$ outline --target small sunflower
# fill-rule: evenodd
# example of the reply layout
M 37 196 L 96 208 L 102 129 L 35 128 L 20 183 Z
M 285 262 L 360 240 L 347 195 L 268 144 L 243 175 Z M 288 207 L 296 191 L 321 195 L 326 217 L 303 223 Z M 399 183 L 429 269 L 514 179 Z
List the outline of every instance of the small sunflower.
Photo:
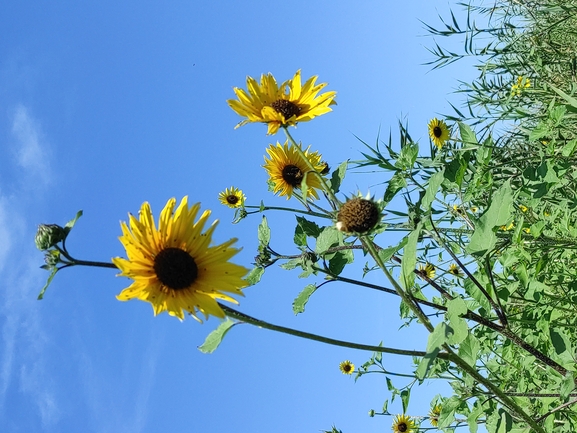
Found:
M 519 209 L 524 213 L 528 211 L 528 207 L 524 205 L 520 204 L 522 205 L 519 205 Z
M 348 375 L 352 375 L 355 369 L 355 365 L 351 362 L 347 360 L 340 363 L 339 368 L 342 373 Z
M 287 141 L 282 145 L 277 142 L 276 146 L 272 145 L 266 150 L 270 159 L 265 158 L 265 165 L 263 166 L 269 175 L 270 181 L 274 186 L 273 191 L 281 196 L 286 196 L 288 200 L 296 189 L 300 189 L 306 174 L 307 197 L 319 198 L 316 189 L 322 189 L 322 184 L 319 178 L 320 174 L 323 170 L 324 166 L 321 161 L 321 155 L 317 152 L 310 152 L 310 146 L 302 152 L 310 164 L 315 169 L 314 173 L 310 171 L 309 165 L 301 153 L 294 145 L 289 145 Z
M 294 126 L 299 122 L 304 122 L 331 111 L 330 105 L 335 104 L 336 91 L 331 91 L 320 94 L 317 94 L 328 84 L 324 83 L 315 85 L 318 76 L 312 76 L 301 86 L 301 73 L 299 69 L 292 79 L 285 81 L 279 86 L 272 74 L 262 74 L 259 84 L 253 77 L 247 77 L 247 91 L 234 87 L 234 92 L 239 100 L 227 100 L 229 106 L 239 115 L 247 118 L 238 124 L 236 128 L 252 122 L 260 122 L 267 123 L 269 135 L 275 134 L 281 127 Z
M 371 230 L 378 224 L 382 217 L 381 211 L 375 202 L 369 198 L 353 197 L 345 202 L 341 207 L 337 215 L 337 219 L 336 228 L 341 231 L 347 233 L 357 233 L 362 234 L 367 233 Z
M 402 414 L 404 415 L 398 415 L 394 418 L 393 422 L 392 429 L 394 433 L 412 433 L 415 431 L 416 425 L 413 419 L 409 416 Z
M 429 279 L 433 279 L 435 277 L 436 273 L 435 267 L 431 263 L 427 263 L 424 265 L 419 265 L 419 267 L 418 271 L 420 276 L 425 277 Z
M 432 141 L 438 149 L 441 149 L 445 143 L 449 140 L 449 130 L 447 124 L 443 120 L 439 120 L 436 118 L 434 118 L 429 122 L 428 127 L 429 135 Z
M 242 191 L 235 187 L 225 188 L 225 191 L 219 193 L 219 200 L 222 204 L 227 206 L 231 208 L 238 208 L 243 206 L 246 198 Z
M 429 417 L 429 421 L 433 427 L 437 427 L 440 414 L 442 409 L 441 405 L 437 404 L 430 410 L 428 415 Z
M 189 207 L 186 195 L 175 210 L 176 201 L 173 197 L 167 203 L 160 215 L 157 230 L 150 206 L 146 201 L 141 207 L 138 219 L 129 214 L 129 227 L 125 222 L 121 222 L 122 234 L 119 239 L 125 248 L 128 259 L 118 257 L 111 260 L 121 271 L 120 276 L 125 276 L 134 280 L 132 284 L 117 295 L 117 300 L 126 301 L 135 298 L 152 303 L 155 316 L 164 311 L 183 320 L 185 310 L 198 320 L 197 313 L 202 313 L 206 319 L 210 314 L 221 318 L 225 315 L 216 300 L 221 299 L 237 304 L 239 303 L 226 293 L 243 296 L 241 289 L 248 284 L 241 278 L 248 272 L 247 268 L 228 262 L 239 250 L 231 246 L 237 241 L 233 238 L 219 245 L 210 246 L 212 235 L 219 221 L 215 221 L 204 233 L 203 228 L 211 213 L 207 209 L 195 223 L 200 207 L 199 202 Z
M 456 263 L 452 263 L 449 267 L 447 272 L 455 276 L 462 276 L 461 271 L 459 267 Z

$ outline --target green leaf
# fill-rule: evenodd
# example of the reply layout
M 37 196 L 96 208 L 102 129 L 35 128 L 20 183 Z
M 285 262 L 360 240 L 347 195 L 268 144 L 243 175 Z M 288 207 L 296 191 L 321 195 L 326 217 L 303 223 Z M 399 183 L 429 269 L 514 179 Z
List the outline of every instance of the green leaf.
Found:
M 323 253 L 331 247 L 339 244 L 339 236 L 341 233 L 335 227 L 329 226 L 325 227 L 319 235 L 316 242 L 315 248 L 315 252 L 319 254 Z
M 410 142 L 402 147 L 399 155 L 397 160 L 394 165 L 401 170 L 411 170 L 417 158 L 419 149 L 418 148 L 418 143 Z
M 83 215 L 83 211 L 81 210 L 79 210 L 74 218 L 67 222 L 65 226 L 64 227 L 64 231 L 65 229 L 66 233 L 69 233 L 76 223 L 79 218 Z
M 401 391 L 400 395 L 402 403 L 403 413 L 406 413 L 408 409 L 410 398 L 410 388 L 408 388 Z
M 309 284 L 301 291 L 297 297 L 293 302 L 293 311 L 295 315 L 305 312 L 305 307 L 308 301 L 310 296 L 316 291 L 317 287 L 315 284 Z
M 259 245 L 262 249 L 263 248 L 268 246 L 270 241 L 270 229 L 269 229 L 267 221 L 266 216 L 263 215 L 262 220 L 258 228 L 258 235 Z
M 418 240 L 422 229 L 422 222 L 420 222 L 415 229 L 407 237 L 407 242 L 403 250 L 403 255 L 401 265 L 401 282 L 406 291 L 411 291 L 413 287 L 415 278 L 414 270 L 417 262 L 416 253 Z
M 562 150 L 562 154 L 564 157 L 568 157 L 572 155 L 575 150 L 577 146 L 577 139 L 572 139 L 566 143 Z
M 560 397 L 564 403 L 565 402 L 568 401 L 569 394 L 575 389 L 575 374 L 572 372 L 567 372 L 567 374 L 563 377 L 560 388 L 559 393 L 560 391 Z
M 444 179 L 444 169 L 440 170 L 442 171 L 437 172 L 430 177 L 427 188 L 422 200 L 421 205 L 422 209 L 426 212 L 430 209 L 431 205 L 437 194 L 437 192 Z
M 341 163 L 337 169 L 333 171 L 330 182 L 331 184 L 331 188 L 334 194 L 338 193 L 343 179 L 345 177 L 348 164 L 348 161 L 343 161 L 345 162 Z
M 384 263 L 388 262 L 392 257 L 395 254 L 401 249 L 404 248 L 407 242 L 407 237 L 403 237 L 399 244 L 391 247 L 385 248 L 379 251 L 378 254 L 381 259 Z
M 203 353 L 211 353 L 215 351 L 221 343 L 224 337 L 232 327 L 237 324 L 231 320 L 226 318 L 217 328 L 209 334 L 202 345 L 197 348 Z
M 549 85 L 549 86 L 572 106 L 572 107 L 577 108 L 577 99 L 573 98 L 554 86 L 550 84 Z
M 53 267 L 51 273 L 47 279 L 46 283 L 39 294 L 37 298 L 38 300 L 42 300 L 44 296 L 44 294 L 46 290 L 51 283 L 57 272 L 58 272 L 59 268 L 55 267 Z
M 429 336 L 425 355 L 420 362 L 415 374 L 419 380 L 423 380 L 426 376 L 433 362 L 436 358 L 443 344 L 445 344 L 449 337 L 449 327 L 444 322 L 440 322 Z
M 493 231 L 495 226 L 505 225 L 511 218 L 511 209 L 514 198 L 509 179 L 494 193 L 491 203 L 487 211 L 479 218 L 469 244 L 465 250 L 471 254 L 482 255 L 495 246 L 497 237 Z
M 441 412 L 439 416 L 438 423 L 438 427 L 441 428 L 447 427 L 453 423 L 455 419 L 455 414 L 459 408 L 464 402 L 456 396 L 452 396 L 452 397 L 444 401 L 442 405 Z
M 458 122 L 460 133 L 461 138 L 462 142 L 466 145 L 478 145 L 478 142 L 475 134 L 469 125 L 466 124 L 462 122 Z
M 447 302 L 447 311 L 446 316 L 449 322 L 452 333 L 448 340 L 448 344 L 459 344 L 465 340 L 468 335 L 468 326 L 466 320 L 461 317 L 462 315 L 466 314 L 468 310 L 465 302 L 462 298 L 458 297 Z
M 346 250 L 344 251 L 340 251 L 335 253 L 329 260 L 328 266 L 330 271 L 335 275 L 340 275 L 346 265 L 353 262 L 354 258 L 353 254 L 351 250 Z
M 261 279 L 265 271 L 265 267 L 255 266 L 249 273 L 245 279 L 248 282 L 250 286 L 252 286 L 258 283 Z
M 406 180 L 401 172 L 396 172 L 392 177 L 388 183 L 387 188 L 383 197 L 383 204 L 386 205 L 391 201 L 400 190 L 407 186 Z
M 463 340 L 459 346 L 458 355 L 468 364 L 475 367 L 480 349 L 480 344 L 476 337 L 469 333 L 466 338 Z

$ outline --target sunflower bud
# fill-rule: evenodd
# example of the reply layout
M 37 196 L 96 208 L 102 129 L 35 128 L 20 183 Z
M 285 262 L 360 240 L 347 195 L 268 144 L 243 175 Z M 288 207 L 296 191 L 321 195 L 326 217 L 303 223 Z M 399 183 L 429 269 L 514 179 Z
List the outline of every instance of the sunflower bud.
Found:
M 351 232 L 363 234 L 369 232 L 379 221 L 381 216 L 380 212 L 375 203 L 371 200 L 355 197 L 345 202 L 339 211 L 337 218 L 336 228 L 341 231 L 351 233 Z
M 55 224 L 39 224 L 37 232 L 35 238 L 35 242 L 36 246 L 40 251 L 44 251 L 49 249 L 65 239 L 68 233 L 67 230 Z
M 60 264 L 60 251 L 56 250 L 50 250 L 46 252 L 44 257 L 45 265 L 43 268 L 51 269 L 55 267 L 59 262 Z
M 369 417 L 374 417 L 375 415 L 375 410 L 371 409 L 369 412 Z

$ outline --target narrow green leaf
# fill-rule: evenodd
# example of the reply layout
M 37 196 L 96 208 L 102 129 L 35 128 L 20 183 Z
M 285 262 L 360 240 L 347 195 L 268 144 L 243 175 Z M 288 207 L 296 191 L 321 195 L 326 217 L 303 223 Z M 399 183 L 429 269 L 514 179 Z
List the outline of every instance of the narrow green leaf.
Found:
M 560 388 L 560 397 L 564 403 L 567 401 L 570 393 L 575 389 L 575 373 L 570 371 L 563 377 Z
M 391 247 L 385 248 L 379 251 L 378 254 L 381 259 L 384 263 L 388 262 L 392 257 L 395 254 L 401 249 L 404 248 L 407 242 L 407 237 L 403 237 L 399 244 Z
M 249 273 L 245 279 L 248 282 L 250 286 L 252 286 L 258 283 L 261 279 L 265 271 L 265 267 L 255 266 Z
M 429 210 L 434 199 L 435 199 L 438 190 L 444 179 L 444 169 L 440 170 L 442 171 L 437 172 L 430 177 L 426 191 L 422 200 L 421 205 L 425 212 Z
M 231 320 L 226 318 L 217 328 L 209 334 L 202 345 L 197 348 L 203 353 L 211 353 L 215 351 L 221 343 L 224 337 L 232 327 L 237 324 Z
M 383 197 L 383 204 L 385 205 L 389 203 L 395 196 L 402 189 L 407 186 L 406 180 L 401 172 L 396 172 L 392 177 L 388 183 L 387 188 Z
M 298 295 L 293 302 L 293 311 L 295 315 L 305 312 L 305 307 L 311 295 L 316 291 L 317 287 L 315 284 L 308 284 Z
M 259 243 L 261 248 L 264 247 L 268 246 L 270 242 L 270 229 L 267 222 L 266 216 L 263 215 L 262 220 L 258 228 L 258 237 Z
M 67 222 L 65 226 L 64 225 L 64 229 L 66 232 L 67 233 L 71 232 L 70 231 L 74 226 L 79 218 L 83 215 L 83 211 L 81 210 L 79 210 L 74 218 Z
M 568 157 L 572 155 L 574 153 L 575 149 L 577 146 L 577 139 L 572 139 L 566 143 L 562 150 L 562 154 L 564 157 Z
M 410 398 L 410 388 L 408 388 L 401 391 L 400 395 L 402 403 L 403 413 L 406 413 L 408 409 Z
M 37 298 L 38 300 L 42 300 L 44 296 L 44 294 L 46 290 L 51 283 L 57 272 L 58 272 L 59 268 L 55 267 L 53 267 L 51 273 L 47 279 L 46 283 L 39 294 Z
M 338 193 L 343 179 L 345 177 L 348 164 L 348 161 L 343 161 L 345 162 L 341 163 L 337 169 L 333 171 L 330 182 L 331 184 L 331 188 L 334 194 Z
M 414 270 L 415 270 L 417 260 L 416 255 L 418 241 L 422 227 L 422 222 L 420 222 L 415 229 L 407 237 L 407 242 L 403 250 L 403 255 L 401 265 L 401 282 L 405 290 L 411 291 L 413 287 L 415 278 Z
M 577 108 L 577 99 L 573 98 L 554 86 L 550 84 L 548 85 L 558 94 L 569 103 L 572 107 Z

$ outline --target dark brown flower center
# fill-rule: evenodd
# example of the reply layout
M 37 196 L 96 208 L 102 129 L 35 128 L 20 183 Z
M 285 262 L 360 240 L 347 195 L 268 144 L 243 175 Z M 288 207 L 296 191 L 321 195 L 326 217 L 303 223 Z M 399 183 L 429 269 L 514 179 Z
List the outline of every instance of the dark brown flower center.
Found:
M 433 129 L 433 134 L 436 138 L 440 138 L 442 135 L 443 131 L 441 127 L 437 126 L 436 125 Z
M 303 173 L 300 168 L 294 165 L 286 165 L 282 171 L 282 176 L 283 180 L 294 188 L 299 187 L 302 181 L 303 177 Z
M 350 372 L 351 370 L 351 365 L 349 364 L 345 364 L 343 368 L 345 372 Z
M 300 115 L 301 109 L 298 105 L 288 100 L 282 99 L 272 102 L 271 106 L 274 110 L 283 115 L 287 122 L 291 117 Z
M 381 216 L 379 211 L 375 204 L 369 200 L 358 198 L 354 198 L 345 202 L 338 213 L 337 220 L 341 225 L 341 230 L 347 232 L 365 233 L 371 230 L 378 222 Z
M 398 431 L 401 432 L 406 432 L 408 429 L 407 424 L 403 422 L 398 424 Z
M 181 290 L 188 287 L 196 280 L 198 273 L 198 268 L 192 256 L 185 251 L 179 248 L 165 248 L 157 254 L 154 260 L 154 270 L 157 277 L 164 286 L 174 290 Z
M 237 204 L 239 201 L 239 197 L 238 197 L 235 195 L 228 195 L 226 198 L 227 203 L 233 205 Z

